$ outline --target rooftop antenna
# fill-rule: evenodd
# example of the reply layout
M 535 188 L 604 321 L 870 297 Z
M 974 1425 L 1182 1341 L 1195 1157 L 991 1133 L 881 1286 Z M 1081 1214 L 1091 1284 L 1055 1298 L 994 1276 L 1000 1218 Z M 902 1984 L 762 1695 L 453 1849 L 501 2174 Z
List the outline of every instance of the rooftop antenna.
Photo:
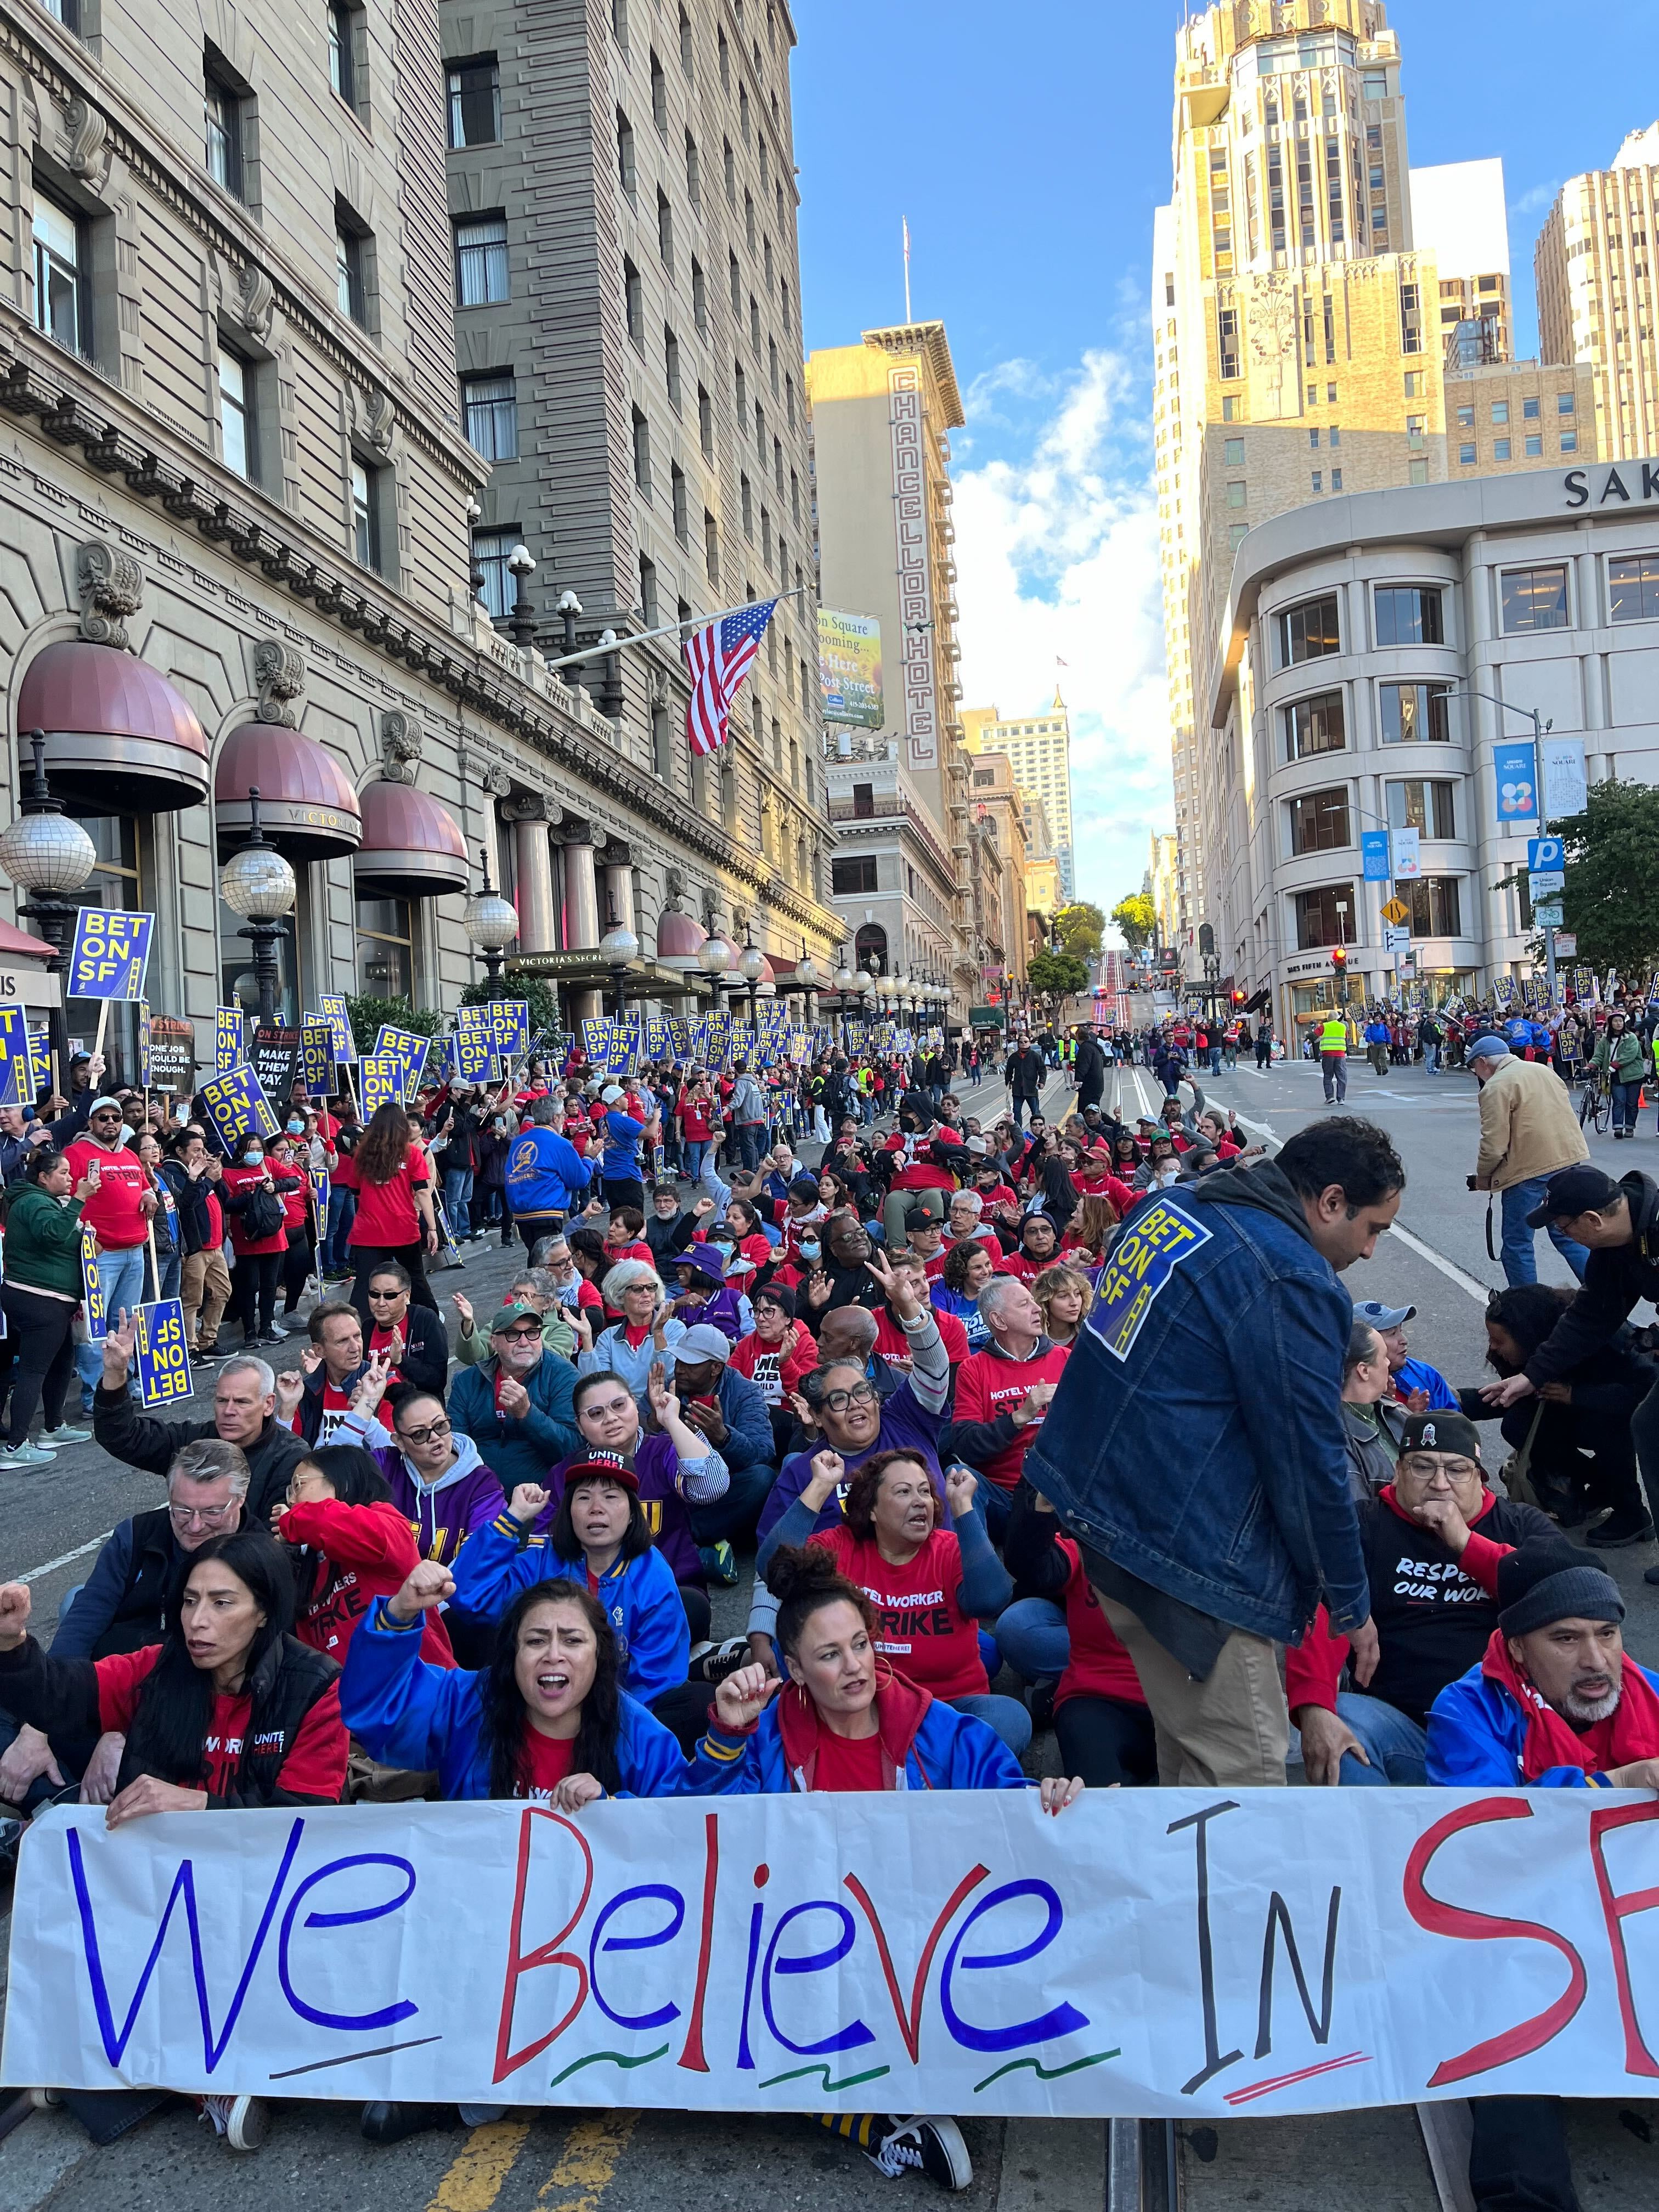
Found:
M 902 218 L 903 270 L 904 274 L 905 320 L 908 326 L 912 319 L 910 274 L 910 241 L 907 218 Z

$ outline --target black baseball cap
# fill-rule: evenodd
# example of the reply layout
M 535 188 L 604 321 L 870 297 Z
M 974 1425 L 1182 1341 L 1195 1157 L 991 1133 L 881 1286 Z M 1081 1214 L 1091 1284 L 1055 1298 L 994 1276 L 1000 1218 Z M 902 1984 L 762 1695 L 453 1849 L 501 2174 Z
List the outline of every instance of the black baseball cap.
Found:
M 1480 1457 L 1480 1437 L 1476 1425 L 1460 1412 L 1446 1409 L 1429 1409 L 1408 1417 L 1402 1431 L 1401 1455 L 1419 1450 L 1455 1453 L 1479 1462 Z
M 1527 1216 L 1528 1226 L 1535 1229 L 1548 1225 L 1552 1222 L 1571 1219 L 1588 1212 L 1606 1212 L 1625 1196 L 1620 1184 L 1600 1168 L 1586 1162 L 1557 1171 L 1549 1177 L 1544 1202 Z

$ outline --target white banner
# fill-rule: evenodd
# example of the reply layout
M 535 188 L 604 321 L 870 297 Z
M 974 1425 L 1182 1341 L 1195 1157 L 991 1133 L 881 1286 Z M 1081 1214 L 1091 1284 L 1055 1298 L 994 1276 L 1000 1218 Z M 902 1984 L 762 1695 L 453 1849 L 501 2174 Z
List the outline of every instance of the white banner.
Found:
M 164 2087 L 280 2096 L 675 2108 L 1218 2117 L 1329 2110 L 1472 2094 L 1646 2095 L 1659 2066 L 1659 1804 L 1647 1793 L 1389 1790 L 1094 1792 L 1056 1820 L 1028 1793 L 602 1802 L 574 1820 L 519 1802 L 154 1816 L 109 1834 L 96 1808 L 47 1814 L 27 1835 L 16 1884 L 2 2079 L 9 2086 Z

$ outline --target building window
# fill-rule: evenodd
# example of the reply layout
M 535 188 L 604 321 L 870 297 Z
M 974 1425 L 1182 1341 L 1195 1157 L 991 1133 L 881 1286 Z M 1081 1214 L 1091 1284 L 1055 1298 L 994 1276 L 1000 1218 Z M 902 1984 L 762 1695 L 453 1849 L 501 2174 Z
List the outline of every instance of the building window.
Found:
M 706 573 L 711 585 L 719 585 L 719 526 L 714 514 L 705 509 L 703 521 Z
M 697 401 L 700 448 L 705 459 L 712 461 L 714 454 L 714 434 L 711 398 L 706 389 L 700 385 L 697 391 Z
M 695 258 L 691 264 L 691 287 L 694 328 L 700 336 L 708 337 L 707 278 L 701 264 Z
M 361 992 L 376 997 L 411 997 L 414 983 L 412 903 L 405 899 L 373 899 L 359 897 L 356 902 L 357 977 Z
M 381 543 L 377 478 L 380 471 L 354 457 L 350 464 L 350 483 L 354 556 L 360 566 L 378 572 L 381 570 Z
M 625 319 L 628 335 L 635 343 L 642 346 L 644 340 L 644 321 L 643 288 L 638 270 L 629 259 L 623 258 Z
M 1231 422 L 1242 419 L 1242 402 L 1238 395 L 1224 394 L 1222 399 L 1222 419 L 1224 422 Z
M 1412 646 L 1443 643 L 1442 593 L 1437 588 L 1378 586 L 1374 592 L 1377 647 Z
M 329 0 L 327 18 L 329 73 L 332 91 L 356 112 L 360 106 L 356 42 L 358 9 L 345 0 Z
M 1352 937 L 1354 913 L 1353 888 L 1352 882 L 1320 887 L 1295 894 L 1294 902 L 1297 950 L 1313 950 L 1349 942 Z
M 1318 426 L 1310 428 L 1308 434 L 1310 447 L 1316 450 L 1320 446 L 1321 433 Z
M 1522 399 L 1522 421 L 1537 421 L 1540 419 L 1541 402 L 1538 397 L 1528 397 Z
M 1288 803 L 1291 850 L 1293 856 L 1344 848 L 1351 843 L 1348 793 L 1346 786 L 1304 794 Z
M 1576 411 L 1576 396 L 1572 392 L 1557 393 L 1557 411 L 1559 416 L 1572 416 Z
M 874 856 L 860 856 L 846 859 L 831 859 L 831 896 L 853 896 L 874 893 L 878 890 L 878 863 Z
M 641 410 L 632 409 L 632 445 L 634 476 L 636 488 L 647 496 L 652 489 L 649 430 L 647 418 Z
M 689 513 L 686 477 L 678 464 L 671 465 L 671 488 L 673 529 L 677 539 L 683 544 L 689 541 Z
M 1613 623 L 1659 619 L 1659 555 L 1651 554 L 1612 559 L 1608 564 L 1609 620 Z
M 1231 307 L 1218 307 L 1218 374 L 1222 380 L 1237 379 L 1240 374 L 1237 311 Z
M 638 562 L 640 593 L 639 603 L 643 619 L 643 628 L 648 631 L 659 627 L 659 618 L 656 564 L 647 556 L 641 553 Z
M 1427 484 L 1429 464 L 1425 457 L 1412 459 L 1408 464 L 1408 483 L 1413 485 Z
M 1477 458 L 1477 449 L 1474 443 L 1461 444 L 1458 449 L 1459 465 L 1471 466 L 1475 464 Z
M 1331 471 L 1331 488 L 1333 492 L 1340 492 L 1343 489 L 1342 470 L 1339 466 Z
M 1449 877 L 1422 877 L 1395 884 L 1395 896 L 1407 906 L 1409 927 L 1414 938 L 1461 936 L 1461 906 L 1459 878 Z
M 1495 462 L 1508 462 L 1511 457 L 1511 441 L 1507 437 L 1495 439 L 1493 445 L 1493 458 Z
M 1449 839 L 1455 837 L 1454 784 L 1449 781 L 1410 781 L 1389 783 L 1386 787 L 1386 801 L 1389 824 L 1394 829 L 1413 828 L 1428 838 Z
M 657 193 L 657 224 L 659 238 L 659 258 L 672 274 L 674 264 L 674 246 L 672 214 L 671 204 L 665 192 L 659 188 Z
M 205 161 L 210 175 L 222 187 L 239 199 L 245 198 L 243 168 L 243 92 L 215 49 L 210 46 L 205 51 L 204 65 Z
M 680 63 L 684 73 L 689 81 L 693 76 L 693 39 L 691 21 L 685 8 L 683 4 L 678 10 L 678 42 Z
M 636 168 L 635 136 L 631 125 L 623 110 L 618 106 L 616 117 L 617 167 L 620 186 L 630 200 L 635 197 L 636 186 Z
M 1507 400 L 1494 400 L 1491 406 L 1491 420 L 1494 425 L 1504 426 L 1509 423 L 1509 407 Z
M 454 225 L 457 306 L 465 307 L 506 302 L 509 296 L 507 221 L 504 213 L 457 220 Z
M 664 365 L 665 380 L 671 404 L 678 413 L 681 405 L 682 395 L 680 351 L 678 339 L 672 329 L 665 325 L 664 336 Z
M 649 77 L 651 104 L 653 122 L 659 131 L 665 134 L 668 120 L 665 76 L 659 58 L 653 48 L 649 53 Z
M 1528 458 L 1541 458 L 1543 441 L 1540 434 L 1528 434 L 1524 436 L 1523 446 L 1525 456 Z
M 1563 430 L 1559 436 L 1559 450 L 1562 454 L 1576 453 L 1577 447 L 1577 431 Z
M 1295 702 L 1285 710 L 1287 759 L 1291 761 L 1345 749 L 1346 742 L 1343 696 L 1340 690 L 1332 690 Z
M 1245 441 L 1241 438 L 1224 440 L 1224 466 L 1242 468 L 1245 464 Z
M 1247 484 L 1240 480 L 1228 483 L 1225 488 L 1225 502 L 1228 508 L 1239 509 L 1245 507 L 1248 502 L 1248 494 Z
M 501 141 L 500 72 L 495 55 L 489 55 L 450 64 L 447 70 L 448 147 L 453 149 L 462 149 Z
M 354 219 L 337 200 L 336 232 L 337 301 L 341 312 L 361 327 L 368 328 L 367 293 L 364 268 L 364 239 Z
M 1384 743 L 1449 742 L 1449 686 L 1439 684 L 1383 684 L 1379 690 L 1381 735 Z
M 699 151 L 693 134 L 688 129 L 684 135 L 684 158 L 686 185 L 689 199 L 693 207 L 701 207 L 701 183 Z
M 753 503 L 751 483 L 745 474 L 740 477 L 740 498 L 742 525 L 744 538 L 753 542 Z
M 252 375 L 249 364 L 229 348 L 221 345 L 216 355 L 222 458 L 226 465 L 249 480 L 258 479 L 258 453 Z
M 1236 553 L 1249 532 L 1249 525 L 1243 523 L 1231 523 L 1228 530 L 1228 545 L 1231 553 Z
M 467 376 L 461 382 L 464 428 L 467 440 L 482 457 L 494 463 L 518 458 L 515 379 L 512 372 Z
M 1474 425 L 1474 410 L 1472 404 L 1459 405 L 1456 410 L 1456 422 L 1461 430 L 1473 431 Z
M 1286 666 L 1340 652 L 1339 605 L 1336 596 L 1333 595 L 1303 603 L 1287 610 L 1279 617 L 1280 665 Z
M 1311 489 L 1314 494 L 1321 494 L 1323 489 L 1322 471 L 1311 471 Z
M 1499 582 L 1502 627 L 1504 634 L 1520 634 L 1561 629 L 1569 626 L 1567 572 L 1565 563 L 1534 566 L 1501 572 Z
M 38 191 L 34 194 L 33 220 L 33 318 L 36 327 L 67 349 L 84 355 L 91 354 L 91 331 L 86 227 L 79 217 Z
M 474 531 L 472 541 L 474 570 L 482 579 L 477 586 L 477 598 L 493 620 L 504 621 L 512 611 L 516 597 L 515 581 L 507 566 L 508 557 L 520 538 L 516 528 Z

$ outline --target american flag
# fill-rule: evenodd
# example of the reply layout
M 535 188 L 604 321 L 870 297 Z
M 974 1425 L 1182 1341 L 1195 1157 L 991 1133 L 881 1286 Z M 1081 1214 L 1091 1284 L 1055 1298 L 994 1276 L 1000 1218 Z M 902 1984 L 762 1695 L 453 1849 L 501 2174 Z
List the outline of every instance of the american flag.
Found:
M 693 753 L 705 756 L 726 742 L 732 701 L 758 650 L 760 641 L 778 601 L 775 599 L 748 605 L 698 629 L 684 641 L 684 653 L 694 684 L 687 711 L 687 738 Z

